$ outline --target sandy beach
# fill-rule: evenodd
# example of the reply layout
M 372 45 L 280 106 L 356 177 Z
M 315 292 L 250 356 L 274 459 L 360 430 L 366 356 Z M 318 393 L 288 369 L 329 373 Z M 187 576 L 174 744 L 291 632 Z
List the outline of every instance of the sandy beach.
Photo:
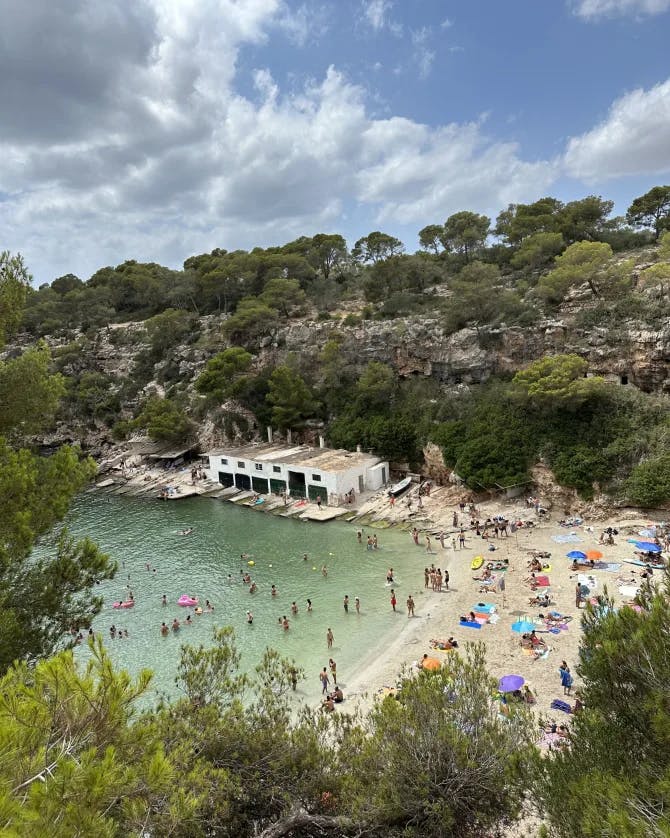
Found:
M 557 520 L 546 520 L 522 501 L 477 504 L 479 521 L 500 514 L 511 520 L 533 521 L 534 526 L 520 529 L 510 536 L 484 540 L 468 530 L 465 549 L 453 549 L 450 534 L 443 550 L 437 538 L 432 537 L 432 553 L 426 552 L 425 535 L 442 528 L 451 533 L 453 511 L 458 512 L 460 521 L 467 526 L 471 516 L 461 513 L 457 505 L 446 505 L 438 499 L 424 498 L 425 512 L 437 526 L 423 528 L 418 547 L 407 532 L 408 551 L 416 551 L 416 577 L 398 593 L 397 635 L 381 648 L 372 649 L 356 673 L 346 680 L 345 692 L 348 700 L 343 707 L 366 709 L 381 691 L 396 684 L 403 667 L 410 669 L 426 653 L 436 658 L 451 653 L 432 650 L 430 639 L 454 637 L 462 649 L 467 643 L 480 642 L 485 645 L 490 673 L 497 678 L 511 673 L 521 675 L 536 695 L 535 709 L 540 717 L 561 720 L 562 712 L 550 709 L 553 698 L 573 702 L 580 683 L 575 671 L 581 632 L 581 610 L 576 610 L 575 593 L 578 572 L 594 578 L 596 595 L 607 591 L 619 605 L 633 597 L 618 592 L 623 579 L 637 580 L 644 569 L 624 562 L 634 558 L 634 546 L 626 541 L 651 522 L 635 510 L 621 510 L 612 518 L 561 527 Z M 564 630 L 551 634 L 540 620 L 536 625 L 538 635 L 546 642 L 549 652 L 536 660 L 521 648 L 521 637 L 510 629 L 519 618 L 532 621 L 552 610 L 572 617 Z M 549 609 L 528 605 L 533 594 L 527 581 L 532 550 L 551 553 L 551 558 L 542 560 L 552 566 L 546 573 L 551 587 L 538 589 L 538 595 L 549 589 L 552 604 Z M 508 558 L 504 592 L 480 592 L 480 582 L 472 578 L 482 572 L 471 570 L 471 560 L 481 554 L 487 562 Z M 479 602 L 494 603 L 497 619 L 478 630 L 461 626 L 458 619 Z M 565 556 L 570 550 L 598 550 L 604 555 L 600 562 L 621 565 L 615 569 L 572 569 L 572 561 Z M 424 587 L 424 568 L 432 563 L 450 572 L 449 590 L 438 594 Z M 558 670 L 562 661 L 567 660 L 575 679 L 571 698 L 564 697 Z M 612 545 L 599 543 L 599 535 L 607 526 L 619 530 Z M 415 616 L 408 619 L 404 602 L 411 591 L 416 603 Z M 497 548 L 490 552 L 489 543 Z

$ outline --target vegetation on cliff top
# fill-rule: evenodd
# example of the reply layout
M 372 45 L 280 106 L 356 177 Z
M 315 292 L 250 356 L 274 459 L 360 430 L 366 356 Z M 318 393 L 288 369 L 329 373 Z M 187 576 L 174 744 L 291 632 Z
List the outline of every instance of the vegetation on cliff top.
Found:
M 398 376 L 396 369 L 378 362 L 367 364 L 337 325 L 350 329 L 365 319 L 400 318 L 408 314 L 428 316 L 444 336 L 466 328 L 474 330 L 481 347 L 492 347 L 505 327 L 532 328 L 543 319 L 562 316 L 564 305 L 574 306 L 568 320 L 585 335 L 597 327 L 624 353 L 625 324 L 634 321 L 641 327 L 658 328 L 670 315 L 667 287 L 670 280 L 670 187 L 656 187 L 633 201 L 626 218 L 611 218 L 612 202 L 593 195 L 567 204 L 550 197 L 502 210 L 493 225 L 488 217 L 465 211 L 419 231 L 420 251 L 408 255 L 402 242 L 378 230 L 359 239 L 350 252 L 341 236 L 328 234 L 300 238 L 281 247 L 231 252 L 219 249 L 187 259 L 181 271 L 131 261 L 97 271 L 86 283 L 70 275 L 29 292 L 24 325 L 32 334 L 73 334 L 77 341 L 57 350 L 56 366 L 68 375 L 64 418 L 114 430 L 116 439 L 142 427 L 155 439 L 176 442 L 193 434 L 196 422 L 209 415 L 227 435 L 254 433 L 252 428 L 271 424 L 280 430 L 325 429 L 330 444 L 351 448 L 361 445 L 397 462 L 420 463 L 422 446 L 431 439 L 442 445 L 447 463 L 475 489 L 527 481 L 531 465 L 542 457 L 554 470 L 559 481 L 590 497 L 598 485 L 637 503 L 662 503 L 668 496 L 663 446 L 667 427 L 658 398 L 623 392 L 611 385 L 588 386 L 575 411 L 575 396 L 557 393 L 550 403 L 523 389 L 523 377 L 495 380 L 466 392 Z M 122 383 L 82 358 L 92 353 L 99 327 L 131 319 L 144 322 L 139 331 L 114 330 L 111 339 L 137 341 L 132 368 Z M 281 328 L 305 316 L 330 323 L 320 356 L 286 353 L 280 345 Z M 187 345 L 203 359 L 195 375 L 184 372 L 182 350 Z M 220 327 L 203 329 L 202 315 L 220 317 Z M 645 247 L 643 267 L 634 257 L 635 248 Z M 585 370 L 579 368 L 573 386 L 578 389 Z M 557 367 L 571 362 L 559 357 Z

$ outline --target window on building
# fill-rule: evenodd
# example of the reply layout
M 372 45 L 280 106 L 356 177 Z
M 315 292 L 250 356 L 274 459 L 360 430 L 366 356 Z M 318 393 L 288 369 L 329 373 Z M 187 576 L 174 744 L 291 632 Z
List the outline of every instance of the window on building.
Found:
M 312 480 L 315 482 L 321 482 L 321 475 L 317 474 L 312 474 Z
M 281 467 L 276 465 L 274 465 L 273 468 L 273 472 L 276 473 L 281 473 Z
M 258 471 L 262 471 L 263 469 L 263 465 L 260 463 L 256 463 L 255 466 L 255 470 Z
M 228 459 L 226 458 L 221 458 L 221 464 L 223 465 L 227 465 L 228 463 Z
M 242 468 L 243 469 L 245 468 L 245 464 L 244 461 L 238 461 L 237 466 L 238 464 L 238 468 Z

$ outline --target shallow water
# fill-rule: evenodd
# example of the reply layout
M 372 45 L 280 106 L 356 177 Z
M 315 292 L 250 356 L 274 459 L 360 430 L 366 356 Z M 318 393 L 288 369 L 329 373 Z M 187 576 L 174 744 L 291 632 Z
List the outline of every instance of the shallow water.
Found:
M 213 499 L 187 499 L 165 502 L 87 493 L 76 499 L 66 523 L 76 537 L 89 536 L 120 563 L 117 578 L 100 586 L 106 605 L 94 623 L 94 630 L 103 634 L 114 661 L 134 674 L 145 666 L 155 671 L 153 689 L 174 697 L 177 693 L 174 681 L 180 643 L 208 644 L 213 625 L 233 625 L 245 670 L 255 667 L 267 645 L 294 659 L 306 670 L 307 680 L 298 692 L 310 699 L 319 695 L 318 673 L 332 655 L 338 665 L 338 680 L 344 685 L 371 648 L 382 648 L 401 627 L 407 595 L 423 590 L 423 569 L 428 560 L 438 561 L 441 551 L 432 557 L 413 544 L 410 534 L 378 530 L 379 550 L 369 551 L 357 541 L 357 526 L 336 522 L 321 524 L 290 520 Z M 214 613 L 195 616 L 192 609 L 179 607 L 176 602 L 181 594 L 193 594 L 214 604 Z M 164 638 L 160 634 L 160 623 L 178 617 L 182 623 L 190 612 L 194 624 Z M 389 588 L 385 583 L 387 567 L 394 567 L 399 613 L 392 613 Z M 113 601 L 126 598 L 129 584 L 137 605 L 129 610 L 113 610 Z M 253 596 L 241 581 L 241 571 L 249 571 L 259 588 Z M 128 639 L 108 639 L 111 624 L 128 629 Z M 332 652 L 326 648 L 326 628 L 331 627 L 335 638 Z M 290 629 L 284 632 L 277 623 L 284 614 L 290 619 Z M 345 593 L 351 598 L 348 615 L 342 606 Z M 355 614 L 354 596 L 361 598 L 361 614 Z M 179 529 L 194 527 L 192 535 L 179 536 Z M 253 626 L 246 623 L 246 610 L 254 612 Z M 306 613 L 306 598 L 312 599 L 313 613 Z M 85 659 L 88 649 L 81 646 L 76 654 Z M 300 610 L 295 618 L 291 613 L 292 600 Z M 160 604 L 164 592 L 170 604 L 166 607 Z M 271 584 L 275 584 L 279 595 L 271 596 Z M 249 568 L 243 552 L 256 564 Z M 327 579 L 320 571 L 326 563 Z

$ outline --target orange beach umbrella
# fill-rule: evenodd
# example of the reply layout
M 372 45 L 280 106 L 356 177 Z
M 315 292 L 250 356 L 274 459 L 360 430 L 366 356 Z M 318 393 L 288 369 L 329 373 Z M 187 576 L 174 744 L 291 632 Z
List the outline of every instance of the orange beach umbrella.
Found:
M 603 558 L 603 553 L 597 550 L 586 550 L 586 555 L 589 560 L 597 560 Z

